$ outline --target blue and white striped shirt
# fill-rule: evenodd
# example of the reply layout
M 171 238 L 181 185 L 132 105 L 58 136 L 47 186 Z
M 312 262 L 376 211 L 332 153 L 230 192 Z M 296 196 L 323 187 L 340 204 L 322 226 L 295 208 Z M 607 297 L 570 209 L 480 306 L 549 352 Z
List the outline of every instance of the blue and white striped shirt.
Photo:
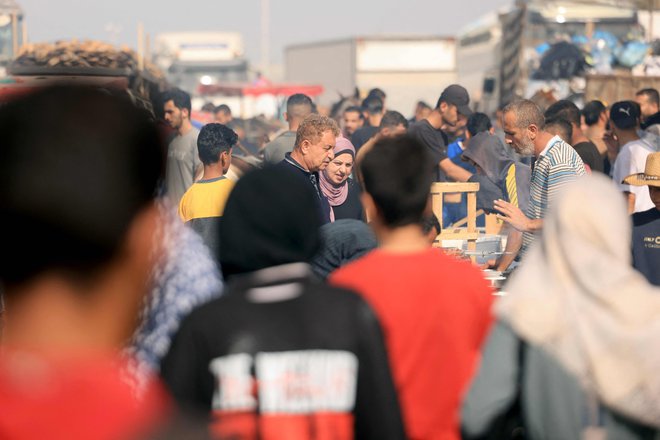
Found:
M 575 150 L 558 136 L 554 136 L 549 142 L 536 161 L 532 172 L 530 192 L 530 200 L 527 211 L 527 217 L 531 219 L 541 219 L 545 217 L 549 205 L 564 186 L 569 183 L 586 174 L 583 162 Z M 535 233 L 523 232 L 522 256 L 535 238 Z

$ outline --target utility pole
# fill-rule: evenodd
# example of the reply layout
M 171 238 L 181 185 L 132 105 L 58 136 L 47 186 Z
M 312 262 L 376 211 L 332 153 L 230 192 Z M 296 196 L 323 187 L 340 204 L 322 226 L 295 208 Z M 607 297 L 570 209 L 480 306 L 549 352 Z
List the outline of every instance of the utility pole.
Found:
M 261 73 L 264 74 L 264 70 L 268 68 L 270 62 L 269 49 L 270 8 L 270 0 L 261 0 L 261 45 L 260 50 L 261 54 Z

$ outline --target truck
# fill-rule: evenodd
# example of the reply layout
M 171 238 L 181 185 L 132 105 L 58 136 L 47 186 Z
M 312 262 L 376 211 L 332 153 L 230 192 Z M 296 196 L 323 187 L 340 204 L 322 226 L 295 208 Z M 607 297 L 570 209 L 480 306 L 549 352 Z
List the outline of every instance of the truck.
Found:
M 245 82 L 248 80 L 249 64 L 244 55 L 243 39 L 240 33 L 207 31 L 195 31 L 193 32 L 176 32 L 157 34 L 154 40 L 153 62 L 166 73 L 169 83 L 190 93 L 195 96 L 200 86 L 208 86 L 229 83 Z
M 458 76 L 461 82 L 468 90 L 477 110 L 491 114 L 500 106 L 518 97 L 530 97 L 544 87 L 544 83 L 534 81 L 532 75 L 539 62 L 538 48 L 543 44 L 578 35 L 589 35 L 597 31 L 604 31 L 620 39 L 632 34 L 640 35 L 644 32 L 639 24 L 636 9 L 630 6 L 592 3 L 576 0 L 549 2 L 541 0 L 517 1 L 497 11 L 482 16 L 461 29 L 457 38 L 457 54 Z M 586 81 L 584 76 L 578 81 L 559 81 L 554 83 L 560 99 L 574 93 L 583 93 Z
M 0 0 L 0 77 L 6 76 L 6 66 L 14 59 L 25 40 L 26 29 L 22 9 L 14 0 Z
M 308 84 L 321 84 L 325 92 L 318 97 L 318 104 L 322 106 L 330 106 L 340 98 L 354 95 L 356 87 L 363 95 L 370 89 L 377 87 L 382 89 L 387 95 L 386 107 L 410 115 L 419 100 L 423 100 L 433 106 L 444 88 L 457 80 L 456 63 L 455 39 L 451 37 L 431 36 L 409 36 L 364 36 L 289 46 L 285 48 L 285 77 L 288 82 Z

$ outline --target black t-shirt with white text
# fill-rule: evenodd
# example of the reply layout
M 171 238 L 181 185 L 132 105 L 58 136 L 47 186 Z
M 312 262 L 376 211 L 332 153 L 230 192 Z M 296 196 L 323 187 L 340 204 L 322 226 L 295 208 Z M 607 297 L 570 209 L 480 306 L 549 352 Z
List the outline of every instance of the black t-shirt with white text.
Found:
M 633 214 L 632 218 L 633 222 L 633 241 L 632 245 L 633 259 L 633 264 L 636 269 L 646 276 L 649 282 L 660 287 L 660 210 L 653 208 L 646 211 Z

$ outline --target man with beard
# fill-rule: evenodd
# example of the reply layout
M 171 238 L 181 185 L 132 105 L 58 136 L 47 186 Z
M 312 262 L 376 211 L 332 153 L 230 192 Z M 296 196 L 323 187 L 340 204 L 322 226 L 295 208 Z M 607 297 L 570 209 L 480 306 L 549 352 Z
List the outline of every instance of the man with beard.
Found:
M 471 177 L 471 173 L 453 162 L 447 155 L 448 138 L 442 127 L 455 127 L 459 122 L 472 114 L 469 105 L 469 95 L 466 89 L 459 85 L 454 84 L 447 87 L 442 93 L 435 108 L 428 117 L 411 125 L 408 132 L 427 148 L 436 167 L 435 181 L 447 181 L 448 179 L 465 182 Z
M 174 205 L 178 206 L 181 197 L 192 184 L 196 176 L 202 172 L 202 164 L 199 158 L 197 148 L 197 139 L 200 131 L 193 127 L 190 119 L 191 109 L 191 96 L 179 89 L 174 89 L 166 94 L 163 100 L 165 120 L 177 133 L 168 146 L 166 170 L 166 178 L 167 194 Z
M 531 179 L 530 199 L 526 214 L 514 204 L 501 200 L 495 201 L 495 208 L 502 213 L 497 216 L 523 233 L 522 255 L 534 239 L 536 233 L 541 230 L 548 206 L 566 184 L 586 174 L 583 162 L 575 150 L 558 136 L 554 136 L 544 130 L 545 120 L 540 108 L 530 100 L 520 100 L 507 105 L 503 111 L 503 121 L 506 143 L 510 145 L 520 154 L 524 156 L 534 155 L 536 160 Z

